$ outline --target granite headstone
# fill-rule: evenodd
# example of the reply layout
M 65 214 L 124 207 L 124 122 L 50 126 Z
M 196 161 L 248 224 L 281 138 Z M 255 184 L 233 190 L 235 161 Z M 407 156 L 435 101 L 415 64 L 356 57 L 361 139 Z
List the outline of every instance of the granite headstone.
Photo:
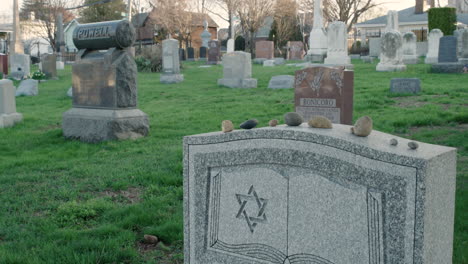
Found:
M 187 47 L 187 60 L 190 61 L 194 61 L 195 59 L 195 51 L 193 47 L 189 47 L 188 49 Z
M 466 28 L 460 30 L 459 39 L 459 62 L 463 64 L 468 64 L 468 28 Z
M 17 123 L 22 122 L 23 118 L 22 114 L 16 112 L 16 108 L 15 89 L 11 80 L 4 79 L 0 81 L 0 128 L 4 128 L 13 126 Z
M 295 76 L 291 75 L 282 75 L 278 76 L 273 76 L 269 82 L 268 88 L 271 89 L 287 89 L 294 88 L 295 78 Z
M 287 59 L 290 60 L 303 60 L 305 51 L 304 50 L 304 45 L 302 41 L 288 41 L 287 46 L 288 51 L 287 54 Z
M 420 92 L 421 90 L 421 83 L 420 79 L 416 78 L 393 78 L 392 80 L 391 78 L 390 88 L 390 92 L 393 93 L 401 93 L 416 94 Z
M 179 61 L 185 61 L 186 59 L 185 49 L 181 48 L 179 48 Z
M 162 42 L 163 52 L 163 68 L 162 72 L 160 76 L 160 82 L 162 83 L 169 84 L 183 82 L 184 78 L 183 74 L 180 74 L 180 56 L 179 41 L 175 39 L 167 39 Z
M 37 96 L 39 92 L 38 85 L 38 81 L 36 80 L 30 79 L 26 79 L 21 81 L 17 89 L 16 90 L 16 96 Z
M 207 44 L 209 45 L 208 56 L 208 64 L 218 64 L 220 60 L 221 52 L 221 46 L 219 41 L 217 40 L 212 40 Z
M 327 35 L 328 40 L 327 45 L 327 56 L 324 62 L 325 64 L 340 65 L 347 65 L 351 64 L 351 60 L 348 55 L 347 36 L 347 27 L 345 23 L 340 21 L 335 21 L 328 26 Z
M 54 54 L 43 54 L 41 57 L 42 72 L 46 75 L 46 78 L 50 79 L 52 78 L 53 79 L 57 78 L 57 73 L 56 62 L 57 56 Z
M 439 264 L 452 264 L 456 181 L 456 148 L 420 143 L 417 150 L 409 149 L 410 140 L 377 131 L 365 138 L 352 135 L 348 125 L 334 124 L 332 129 L 311 128 L 304 124 L 297 127 L 279 126 L 245 130 L 236 130 L 229 133 L 218 132 L 184 137 L 184 264 L 259 264 L 263 263 L 292 264 L 394 264 L 398 263 Z M 400 143 L 396 146 L 389 145 L 391 138 Z
M 199 54 L 199 60 L 202 61 L 206 61 L 207 59 L 207 47 L 200 47 Z
M 391 30 L 384 33 L 381 40 L 381 48 L 380 61 L 376 68 L 377 71 L 388 72 L 398 71 L 402 71 L 406 70 L 406 66 L 403 62 L 403 41 L 402 36 L 400 32 L 393 30 Z
M 457 51 L 457 38 L 453 36 L 445 36 L 441 38 L 440 39 L 439 49 L 438 62 L 441 63 L 454 63 L 458 62 Z
M 420 61 L 417 55 L 417 47 L 416 42 L 417 44 L 417 38 L 414 32 L 408 32 L 403 35 L 403 63 L 406 64 L 416 64 Z
M 261 59 L 273 59 L 274 57 L 274 45 L 273 41 L 257 41 L 255 44 L 255 53 L 256 51 L 255 57 Z
M 3 73 L 4 76 L 8 75 L 8 68 L 9 64 L 8 59 L 8 55 L 4 54 L 0 54 L 0 72 Z
M 10 72 L 10 76 L 15 79 L 20 80 L 25 78 L 29 76 L 30 74 L 30 56 L 25 54 L 10 54 L 10 68 L 11 66 Z
M 429 34 L 428 39 L 428 51 L 426 55 L 425 63 L 428 64 L 433 64 L 438 63 L 439 46 L 440 42 L 440 38 L 444 36 L 443 32 L 439 29 L 432 29 Z
M 252 71 L 251 54 L 246 52 L 238 51 L 225 54 L 222 59 L 223 69 L 223 79 L 218 79 L 218 85 L 224 86 L 232 88 L 257 88 L 257 80 L 252 78 Z
M 342 67 L 310 67 L 302 70 L 296 71 L 295 78 L 295 111 L 302 116 L 305 121 L 309 120 L 313 117 L 318 115 L 327 117 L 333 123 L 352 124 L 353 108 L 354 80 L 354 72 L 346 70 Z
M 76 27 L 73 33 L 73 42 L 79 50 L 72 68 L 73 107 L 63 114 L 62 128 L 64 137 L 92 143 L 110 140 L 123 139 L 133 139 L 147 135 L 149 131 L 149 123 L 148 116 L 137 108 L 137 67 L 129 49 L 134 43 L 136 34 L 133 25 L 127 20 L 82 24 Z

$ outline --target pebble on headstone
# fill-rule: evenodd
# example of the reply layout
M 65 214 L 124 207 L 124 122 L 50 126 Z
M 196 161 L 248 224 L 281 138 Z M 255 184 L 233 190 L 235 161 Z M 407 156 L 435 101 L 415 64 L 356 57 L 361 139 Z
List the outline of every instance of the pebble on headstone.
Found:
M 299 126 L 303 123 L 303 119 L 302 116 L 295 112 L 289 112 L 284 115 L 284 119 L 285 123 L 289 126 Z
M 391 80 L 390 89 L 390 93 L 405 93 L 416 94 L 420 92 L 421 92 L 421 83 L 420 79 L 416 78 L 394 78 L 392 79 Z
M 28 79 L 21 81 L 16 91 L 16 96 L 37 96 L 39 92 L 38 87 L 38 81 L 36 80 L 31 79 Z
M 330 120 L 327 118 L 323 116 L 315 116 L 308 122 L 309 126 L 315 128 L 320 128 L 331 129 L 333 126 Z
M 233 131 L 234 130 L 234 126 L 232 122 L 233 121 L 228 120 L 224 120 L 223 122 L 222 120 L 222 132 L 226 133 L 229 132 Z
M 395 146 L 399 145 L 398 144 L 398 140 L 394 138 L 393 137 L 390 141 L 390 145 Z
M 245 129 L 252 129 L 256 127 L 258 123 L 259 122 L 255 119 L 250 119 L 252 120 L 248 120 L 240 124 L 240 128 Z
M 364 137 L 366 137 L 371 134 L 373 127 L 373 122 L 371 118 L 367 116 L 365 116 L 358 119 L 355 124 L 354 127 L 351 127 L 351 132 L 357 136 Z
M 269 126 L 272 127 L 276 127 L 278 124 L 278 120 L 274 119 L 275 120 L 270 120 L 269 122 Z
M 414 150 L 417 149 L 418 149 L 419 145 L 417 142 L 411 141 L 409 143 L 408 141 L 408 146 L 409 148 Z

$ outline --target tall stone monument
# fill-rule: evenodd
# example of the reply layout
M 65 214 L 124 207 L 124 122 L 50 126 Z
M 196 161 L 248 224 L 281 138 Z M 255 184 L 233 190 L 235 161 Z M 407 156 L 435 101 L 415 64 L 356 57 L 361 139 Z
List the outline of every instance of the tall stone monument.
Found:
M 62 13 L 57 14 L 56 23 L 57 37 L 56 44 L 57 48 L 56 53 L 57 55 L 56 68 L 61 70 L 64 69 L 64 59 L 65 45 L 64 34 L 63 21 L 63 17 Z
M 398 12 L 394 10 L 390 10 L 387 14 L 387 22 L 385 30 L 386 32 L 394 30 L 395 31 L 399 31 L 399 19 Z
M 223 69 L 223 79 L 218 79 L 218 85 L 224 86 L 232 88 L 257 88 L 257 80 L 252 78 L 252 70 L 251 55 L 252 54 L 240 51 L 231 52 L 224 55 L 222 59 Z
M 322 4 L 322 0 L 314 0 L 314 21 L 313 28 L 310 33 L 309 40 L 309 49 L 307 53 L 307 60 L 314 62 L 323 62 L 325 57 L 327 53 L 327 34 L 324 27 L 323 22 Z
M 22 122 L 23 118 L 22 114 L 16 112 L 15 88 L 12 81 L 7 79 L 2 79 L 4 80 L 0 80 L 0 128 L 4 128 L 13 126 L 17 123 Z
M 227 42 L 227 53 L 236 51 L 235 50 L 235 28 L 233 15 L 231 13 L 230 18 L 230 23 L 231 27 L 230 38 Z
M 302 116 L 306 122 L 316 116 L 326 116 L 331 122 L 341 124 L 351 124 L 353 119 L 354 71 L 344 70 L 344 67 L 310 67 L 302 70 L 296 71 L 295 78 L 295 111 Z
M 452 264 L 454 229 L 456 177 L 456 148 L 420 143 L 417 150 L 409 149 L 410 140 L 373 130 L 366 139 L 352 135 L 348 125 L 334 124 L 332 129 L 311 128 L 304 124 L 297 127 L 284 126 L 268 127 L 250 130 L 237 130 L 229 133 L 217 132 L 184 137 L 184 264 L 398 264 Z M 389 145 L 392 138 L 398 142 L 397 146 Z
M 403 40 L 400 32 L 393 30 L 391 30 L 384 33 L 381 40 L 381 50 L 380 61 L 376 68 L 377 71 L 388 72 L 398 71 L 402 71 L 406 70 L 406 66 L 403 62 Z
M 201 34 L 202 43 L 202 47 L 209 48 L 208 43 L 211 39 L 211 34 L 208 30 L 208 23 L 205 19 L 204 24 L 204 30 Z
M 25 54 L 24 53 L 24 49 L 21 38 L 20 22 L 19 17 L 18 0 L 13 0 L 13 30 L 12 37 L 10 41 L 10 49 L 9 47 L 10 55 L 9 59 L 10 63 L 10 75 L 12 78 L 20 80 L 30 75 L 30 56 Z
M 417 55 L 417 39 L 416 35 L 412 32 L 408 32 L 403 35 L 403 63 L 406 64 L 416 64 L 420 61 Z
M 184 75 L 180 74 L 180 70 L 179 41 L 171 38 L 172 39 L 167 39 L 162 42 L 163 58 L 163 68 L 162 72 L 160 76 L 160 82 L 168 84 L 182 82 L 184 79 Z
M 328 39 L 327 46 L 327 56 L 325 60 L 325 64 L 342 65 L 347 65 L 351 64 L 351 60 L 348 55 L 347 34 L 347 27 L 345 23 L 340 21 L 336 21 L 331 23 L 328 27 L 327 34 Z
M 149 123 L 148 116 L 137 108 L 137 68 L 129 48 L 133 46 L 136 34 L 132 24 L 126 20 L 78 25 L 73 32 L 73 43 L 79 50 L 72 70 L 73 108 L 64 113 L 62 126 L 64 137 L 93 143 L 110 140 L 123 139 L 132 139 L 149 135 Z
M 442 31 L 439 29 L 434 29 L 430 31 L 428 38 L 428 52 L 425 59 L 425 63 L 427 64 L 431 64 L 438 63 L 438 59 L 439 49 L 440 38 L 444 35 Z

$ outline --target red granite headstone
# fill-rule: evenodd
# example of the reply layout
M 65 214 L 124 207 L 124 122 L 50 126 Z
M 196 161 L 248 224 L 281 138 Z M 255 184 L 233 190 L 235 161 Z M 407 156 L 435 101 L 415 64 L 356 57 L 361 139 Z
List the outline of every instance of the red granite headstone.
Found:
M 4 54 L 0 54 L 0 73 L 1 71 L 4 75 L 8 75 L 8 55 Z
M 216 64 L 219 62 L 220 58 L 221 50 L 220 51 L 221 46 L 219 41 L 217 40 L 212 40 L 208 42 L 209 49 L 208 52 L 208 64 Z
M 296 71 L 295 78 L 295 107 L 297 112 L 307 121 L 313 117 L 319 115 L 327 117 L 333 123 L 352 125 L 353 103 L 354 77 L 354 72 L 346 70 L 342 67 L 332 68 L 334 67 L 311 67 L 302 70 Z
M 269 59 L 273 59 L 274 57 L 274 45 L 273 41 L 257 41 L 255 45 L 256 56 L 254 57 L 258 58 Z
M 287 45 L 288 49 L 287 58 L 289 60 L 302 60 L 304 57 L 304 46 L 303 42 L 299 41 L 288 41 Z

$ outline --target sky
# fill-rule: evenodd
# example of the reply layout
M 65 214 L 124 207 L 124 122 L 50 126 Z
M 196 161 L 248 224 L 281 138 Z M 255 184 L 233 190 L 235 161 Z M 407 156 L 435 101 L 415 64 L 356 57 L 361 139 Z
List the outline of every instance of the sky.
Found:
M 407 8 L 412 6 L 415 4 L 415 0 L 399 0 L 401 1 L 393 0 L 376 0 L 377 2 L 382 4 L 381 7 L 384 11 L 391 10 L 399 10 Z M 12 12 L 13 0 L 0 0 L 0 17 L 6 15 L 10 17 L 11 17 Z M 225 27 L 226 22 L 221 21 L 217 21 L 216 17 L 212 16 L 221 27 Z M 443 6 L 447 4 L 447 0 L 441 0 L 440 2 Z M 21 6 L 22 0 L 19 0 L 19 6 Z

